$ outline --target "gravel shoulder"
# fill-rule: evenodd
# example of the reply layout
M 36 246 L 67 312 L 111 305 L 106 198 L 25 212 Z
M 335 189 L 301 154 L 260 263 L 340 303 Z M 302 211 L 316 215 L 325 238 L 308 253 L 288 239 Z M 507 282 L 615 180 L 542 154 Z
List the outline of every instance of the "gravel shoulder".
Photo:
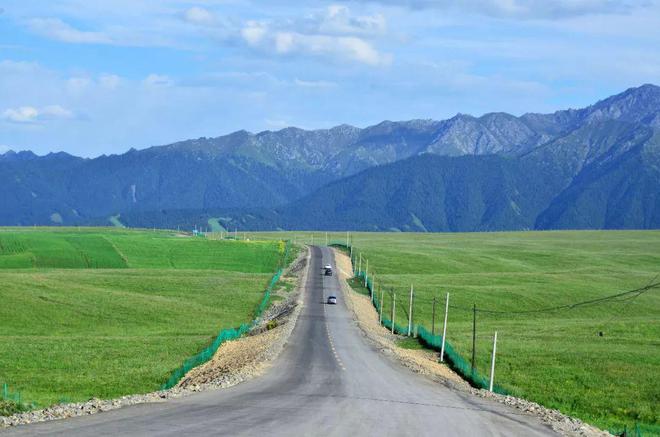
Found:
M 348 285 L 347 281 L 351 276 L 352 268 L 350 257 L 338 250 L 334 249 L 335 260 L 345 301 L 352 313 L 355 321 L 367 339 L 373 344 L 384 354 L 396 360 L 401 364 L 415 372 L 426 376 L 433 382 L 442 384 L 452 389 L 501 403 L 536 416 L 544 423 L 551 426 L 553 430 L 564 436 L 603 437 L 611 436 L 611 434 L 585 423 L 578 419 L 567 416 L 556 410 L 549 409 L 533 402 L 511 396 L 505 396 L 474 388 L 448 367 L 438 362 L 440 354 L 429 350 L 412 350 L 399 347 L 395 342 L 403 337 L 393 334 L 379 323 L 378 314 L 368 297 L 357 293 Z
M 48 408 L 21 413 L 10 416 L 0 416 L 0 429 L 8 427 L 88 415 L 133 405 L 158 402 L 184 397 L 202 391 L 227 388 L 256 377 L 264 373 L 272 364 L 284 347 L 295 325 L 302 306 L 302 288 L 306 282 L 310 254 L 308 249 L 303 251 L 299 256 L 283 274 L 283 279 L 293 286 L 293 290 L 288 292 L 284 289 L 276 290 L 273 295 L 280 299 L 266 310 L 259 325 L 242 338 L 224 343 L 210 361 L 192 370 L 172 389 L 143 394 L 129 395 L 111 400 L 93 399 L 85 402 L 54 405 Z

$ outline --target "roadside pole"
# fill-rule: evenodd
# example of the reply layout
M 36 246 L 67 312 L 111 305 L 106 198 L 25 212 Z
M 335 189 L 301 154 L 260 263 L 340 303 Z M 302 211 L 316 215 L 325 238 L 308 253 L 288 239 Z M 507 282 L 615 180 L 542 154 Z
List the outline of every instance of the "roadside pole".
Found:
M 367 287 L 368 277 L 368 266 L 369 262 L 367 258 L 366 260 L 365 278 L 365 287 Z
M 384 294 L 384 290 L 381 289 L 380 309 L 379 314 L 379 324 L 381 324 L 382 326 L 383 308 Z
M 491 364 L 490 380 L 489 389 L 490 392 L 493 392 L 494 377 L 495 367 L 496 352 L 497 338 L 497 331 L 495 331 L 493 343 L 492 355 Z
M 446 339 L 447 319 L 448 313 L 449 293 L 447 293 L 446 296 L 446 304 L 444 320 L 441 350 L 440 361 L 443 362 L 444 360 L 445 343 Z
M 328 246 L 328 232 L 325 232 L 325 246 Z
M 391 331 L 393 335 L 395 332 L 395 320 L 394 322 L 395 316 L 395 310 L 396 298 L 396 294 L 394 291 L 392 294 L 392 318 Z
M 471 371 L 473 375 L 474 374 L 476 369 L 476 304 L 474 304 L 473 307 L 473 325 L 472 348 Z
M 436 298 L 434 295 L 432 305 L 432 329 L 431 333 L 433 337 L 435 334 L 435 324 L 436 304 Z
M 370 297 L 373 304 L 374 299 L 375 281 L 376 274 L 374 273 L 372 276 L 372 282 L 370 290 L 369 288 L 370 293 Z
M 363 254 L 359 253 L 359 257 L 358 270 L 358 274 L 361 273 L 362 259 L 362 255 Z
M 413 301 L 413 296 L 414 292 L 413 289 L 413 285 L 411 284 L 410 292 L 409 309 L 408 331 L 408 336 L 410 337 L 412 333 L 412 329 Z

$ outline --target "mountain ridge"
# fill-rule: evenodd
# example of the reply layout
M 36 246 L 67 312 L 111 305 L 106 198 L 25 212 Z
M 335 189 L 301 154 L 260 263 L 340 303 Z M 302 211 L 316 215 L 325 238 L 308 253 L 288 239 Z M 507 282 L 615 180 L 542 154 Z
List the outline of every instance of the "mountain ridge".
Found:
M 600 216 L 610 214 L 592 205 L 599 197 L 604 204 L 609 195 L 595 196 L 596 186 L 613 196 L 613 180 L 622 181 L 623 176 L 646 175 L 646 179 L 638 179 L 637 190 L 648 190 L 655 181 L 654 163 L 660 153 L 656 146 L 660 120 L 660 86 L 645 84 L 599 101 L 585 108 L 561 110 L 550 114 L 529 113 L 517 116 L 501 112 L 488 113 L 479 117 L 463 114 L 444 120 L 420 119 L 404 121 L 385 121 L 363 129 L 345 124 L 326 129 L 308 130 L 291 127 L 275 131 L 250 132 L 241 130 L 219 137 L 194 139 L 94 158 L 79 158 L 62 152 L 38 156 L 29 151 L 0 154 L 0 181 L 11 190 L 0 197 L 4 207 L 0 214 L 0 224 L 50 224 L 55 216 L 64 224 L 79 224 L 122 214 L 126 217 L 143 217 L 163 211 L 236 211 L 234 220 L 241 221 L 240 211 L 258 209 L 275 211 L 300 201 L 339 181 L 376 169 L 389 181 L 388 171 L 399 171 L 389 165 L 415 158 L 431 160 L 436 171 L 452 172 L 455 167 L 473 175 L 475 180 L 457 184 L 428 175 L 430 180 L 436 180 L 438 189 L 475 190 L 482 175 L 471 173 L 465 162 L 492 174 L 494 180 L 505 176 L 526 181 L 517 168 L 532 168 L 553 186 L 550 212 L 537 211 L 538 215 L 524 223 L 524 228 L 566 226 L 572 222 L 598 227 L 610 223 Z M 655 226 L 654 214 L 635 206 L 636 216 L 645 218 L 625 221 L 624 225 Z M 399 198 L 408 201 L 416 196 L 415 189 L 404 184 L 423 187 L 422 181 L 402 178 Z M 581 222 L 572 202 L 587 202 L 596 217 Z M 512 216 L 502 217 L 494 229 L 514 229 L 523 225 Z M 517 161 L 513 167 L 493 162 L 489 155 Z M 511 200 L 493 190 L 488 192 L 503 203 Z M 620 200 L 617 204 L 629 209 L 634 207 Z M 464 156 L 476 157 L 474 161 L 459 160 Z M 466 223 L 477 223 L 473 217 L 465 217 Z M 448 158 L 441 165 L 434 156 Z M 376 227 L 380 227 L 377 217 L 370 217 Z M 445 224 L 426 218 L 442 228 Z M 436 213 L 441 214 L 442 207 L 436 204 Z M 465 230 L 471 226 L 452 226 Z M 446 224 L 455 219 L 447 216 Z M 523 188 L 509 187 L 514 192 Z

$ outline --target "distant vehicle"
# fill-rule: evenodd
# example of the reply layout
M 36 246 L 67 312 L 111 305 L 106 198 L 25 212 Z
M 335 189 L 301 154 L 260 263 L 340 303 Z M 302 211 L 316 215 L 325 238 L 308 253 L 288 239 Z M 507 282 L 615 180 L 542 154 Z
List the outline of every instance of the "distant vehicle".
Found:
M 323 268 L 324 270 L 324 274 L 327 276 L 332 276 L 332 267 L 330 264 L 326 264 Z
M 327 304 L 337 304 L 337 300 L 336 296 L 329 296 L 327 300 Z
M 332 269 L 332 266 L 330 264 L 326 264 L 324 267 L 324 269 Z

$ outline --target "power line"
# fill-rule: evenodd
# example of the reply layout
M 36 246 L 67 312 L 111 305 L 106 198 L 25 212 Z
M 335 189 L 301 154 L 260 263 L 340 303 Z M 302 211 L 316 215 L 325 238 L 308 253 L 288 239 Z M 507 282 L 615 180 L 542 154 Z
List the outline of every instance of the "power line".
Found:
M 552 312 L 562 310 L 568 310 L 583 306 L 597 304 L 616 299 L 617 303 L 631 301 L 643 294 L 649 291 L 656 289 L 660 286 L 660 282 L 655 282 L 639 288 L 603 297 L 567 304 L 530 310 L 512 311 L 490 310 L 489 309 L 477 308 L 477 312 L 492 314 L 530 314 L 548 312 Z M 450 308 L 468 312 L 473 312 L 473 307 L 467 307 L 456 305 L 449 305 Z M 431 303 L 433 299 L 429 298 L 415 297 L 417 302 Z

